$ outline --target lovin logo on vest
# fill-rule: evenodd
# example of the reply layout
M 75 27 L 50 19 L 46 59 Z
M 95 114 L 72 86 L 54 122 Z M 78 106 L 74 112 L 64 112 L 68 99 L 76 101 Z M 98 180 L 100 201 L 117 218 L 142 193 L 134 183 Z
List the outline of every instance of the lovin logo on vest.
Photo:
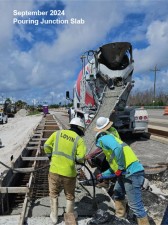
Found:
M 63 134 L 61 133 L 60 137 L 65 139 L 71 142 L 74 142 L 75 140 L 76 139 L 72 137 L 67 135 L 68 134 Z

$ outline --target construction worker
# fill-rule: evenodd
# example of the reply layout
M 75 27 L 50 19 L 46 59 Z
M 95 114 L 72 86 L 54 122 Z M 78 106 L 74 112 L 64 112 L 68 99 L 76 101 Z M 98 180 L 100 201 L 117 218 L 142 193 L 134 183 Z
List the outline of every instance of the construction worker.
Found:
M 101 131 L 105 130 L 112 134 L 116 137 L 120 139 L 120 136 L 116 129 L 112 126 L 113 124 L 113 122 L 108 119 L 110 118 L 103 117 L 99 117 L 96 122 L 96 126 L 93 130 L 99 132 L 101 129 Z M 100 161 L 98 163 L 99 165 L 97 166 L 100 171 L 102 172 L 108 168 L 109 168 L 109 165 L 107 161 L 106 160 L 105 156 L 101 154 L 102 150 L 99 148 L 98 147 L 95 151 L 87 155 L 86 158 L 89 164 L 91 165 L 92 162 L 91 162 L 94 157 L 100 158 Z M 109 188 L 109 180 L 105 179 L 105 180 L 102 179 L 96 186 L 100 188 L 102 187 L 106 188 Z M 100 162 L 101 160 L 101 164 Z
M 115 214 L 117 218 L 122 219 L 126 219 L 126 208 L 125 193 L 127 196 L 129 206 L 137 217 L 138 225 L 149 225 L 148 217 L 143 205 L 142 198 L 142 191 L 141 189 L 143 185 L 144 179 L 145 181 L 144 174 L 144 169 L 142 165 L 133 151 L 129 146 L 120 139 L 109 133 L 103 129 L 96 134 L 95 142 L 96 146 L 102 149 L 110 166 L 109 169 L 102 173 L 97 175 L 97 178 L 100 179 L 113 173 L 117 176 L 117 180 L 114 187 L 114 193 L 115 207 L 116 211 Z
M 65 193 L 66 201 L 66 213 L 74 213 L 75 189 L 77 172 L 75 166 L 75 162 L 83 162 L 85 157 L 86 151 L 86 146 L 82 137 L 85 131 L 85 124 L 81 118 L 75 117 L 70 122 L 70 130 L 63 130 L 55 131 L 47 140 L 44 145 L 44 150 L 48 157 L 51 158 L 49 173 L 48 179 L 49 183 L 49 192 L 50 198 L 51 212 L 50 217 L 53 223 L 56 224 L 58 220 L 58 197 L 63 188 Z

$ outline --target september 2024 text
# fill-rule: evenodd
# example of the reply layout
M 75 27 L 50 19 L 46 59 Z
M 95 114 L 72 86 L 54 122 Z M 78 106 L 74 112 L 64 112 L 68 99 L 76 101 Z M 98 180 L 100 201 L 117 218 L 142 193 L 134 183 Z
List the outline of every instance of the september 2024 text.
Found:
M 29 24 L 36 25 L 55 24 L 72 24 L 76 25 L 85 24 L 86 21 L 82 18 L 66 18 L 65 20 L 65 10 L 52 10 L 42 11 L 38 10 L 34 11 L 29 11 L 25 10 L 23 11 L 13 10 L 13 24 Z

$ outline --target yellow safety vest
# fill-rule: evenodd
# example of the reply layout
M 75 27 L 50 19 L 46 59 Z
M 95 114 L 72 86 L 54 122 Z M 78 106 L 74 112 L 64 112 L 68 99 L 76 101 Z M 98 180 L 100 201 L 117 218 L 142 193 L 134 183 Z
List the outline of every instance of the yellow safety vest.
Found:
M 133 151 L 130 146 L 129 146 L 120 139 L 116 138 L 114 135 L 110 134 L 108 135 L 112 135 L 118 143 L 122 145 L 125 161 L 125 166 L 124 170 L 125 169 L 134 162 L 137 161 L 139 161 L 137 157 Z M 113 149 L 107 150 L 104 146 L 102 142 L 100 142 L 100 145 L 106 157 L 106 159 L 108 162 L 112 170 L 115 172 L 118 170 L 118 165 L 116 157 L 114 153 Z
M 119 134 L 117 130 L 113 127 L 111 127 L 108 129 L 108 133 L 109 132 L 112 134 L 116 137 L 120 139 L 121 139 Z
M 86 147 L 83 139 L 73 131 L 69 130 L 62 130 L 53 133 L 44 144 L 44 150 L 46 154 L 52 154 L 50 166 L 50 172 L 59 174 L 64 176 L 71 177 L 75 177 L 77 174 L 75 166 L 75 160 L 80 161 L 78 162 L 83 162 L 86 152 Z

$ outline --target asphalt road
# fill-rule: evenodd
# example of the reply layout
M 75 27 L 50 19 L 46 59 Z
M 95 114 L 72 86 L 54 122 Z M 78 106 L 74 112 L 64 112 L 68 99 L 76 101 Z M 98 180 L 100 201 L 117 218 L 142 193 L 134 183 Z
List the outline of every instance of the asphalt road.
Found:
M 154 118 L 163 119 L 168 121 L 168 115 L 163 115 L 164 113 L 164 109 L 148 109 L 147 111 L 149 115 L 149 118 Z

